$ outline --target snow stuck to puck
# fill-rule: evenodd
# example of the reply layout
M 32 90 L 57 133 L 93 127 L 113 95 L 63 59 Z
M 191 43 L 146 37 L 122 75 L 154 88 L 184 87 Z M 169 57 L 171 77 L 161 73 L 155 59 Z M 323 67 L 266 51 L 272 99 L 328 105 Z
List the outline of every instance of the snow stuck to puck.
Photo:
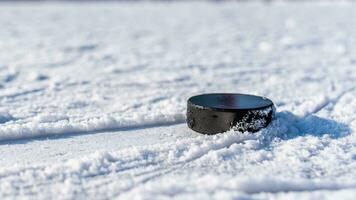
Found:
M 187 121 L 188 127 L 197 132 L 205 134 L 215 134 L 225 132 L 232 129 L 242 132 L 255 132 L 267 126 L 272 120 L 274 113 L 274 106 L 272 101 L 266 98 L 258 96 L 244 94 L 222 93 L 217 93 L 215 94 L 205 94 L 194 96 L 188 99 L 187 112 Z

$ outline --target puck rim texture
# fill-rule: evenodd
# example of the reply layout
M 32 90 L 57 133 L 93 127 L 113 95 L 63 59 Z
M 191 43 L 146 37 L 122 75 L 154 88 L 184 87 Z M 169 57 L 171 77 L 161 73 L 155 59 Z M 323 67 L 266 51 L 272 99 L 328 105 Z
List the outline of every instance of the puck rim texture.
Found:
M 243 132 L 256 132 L 262 128 L 266 127 L 271 122 L 274 115 L 275 108 L 273 102 L 269 99 L 265 97 L 247 94 L 235 93 L 206 93 L 204 94 L 197 95 L 190 97 L 187 101 L 187 123 L 188 127 L 197 132 L 204 134 L 213 134 L 222 133 L 234 129 Z M 258 106 L 246 107 L 238 107 L 220 106 L 203 105 L 199 100 L 199 98 L 216 98 L 219 96 L 225 98 L 229 96 L 244 98 L 251 98 L 262 102 L 262 104 Z M 257 121 L 259 124 L 255 125 Z

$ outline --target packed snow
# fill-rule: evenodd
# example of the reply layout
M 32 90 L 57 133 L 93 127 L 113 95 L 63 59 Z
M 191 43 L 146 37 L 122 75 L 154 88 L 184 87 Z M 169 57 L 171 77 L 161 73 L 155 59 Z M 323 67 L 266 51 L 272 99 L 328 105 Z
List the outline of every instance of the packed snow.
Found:
M 7 199 L 167 199 L 356 199 L 356 39 L 355 3 L 227 3 L 201 2 L 75 3 L 10 3 L 0 3 L 0 199 Z M 185 123 L 186 101 L 190 96 L 208 92 L 222 92 L 245 93 L 266 96 L 274 101 L 276 108 L 275 118 L 269 126 L 256 133 L 241 133 L 235 130 L 212 136 L 202 135 L 189 130 Z

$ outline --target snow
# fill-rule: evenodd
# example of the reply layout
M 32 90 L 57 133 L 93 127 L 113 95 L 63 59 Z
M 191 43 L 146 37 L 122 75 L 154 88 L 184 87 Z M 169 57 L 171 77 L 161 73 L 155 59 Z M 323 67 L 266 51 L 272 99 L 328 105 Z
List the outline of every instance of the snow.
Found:
M 154 3 L 141 2 L 137 3 L 23 3 L 2 3 L 0 7 L 0 199 L 41 199 L 155 199 L 159 198 L 200 199 L 353 199 L 356 194 L 356 117 L 356 80 L 355 5 L 351 3 L 233 3 L 190 2 Z M 276 115 L 270 126 L 254 134 L 231 131 L 213 136 L 200 135 L 188 129 L 185 123 L 186 100 L 191 96 L 206 92 L 224 92 L 245 93 L 265 96 L 275 101 Z

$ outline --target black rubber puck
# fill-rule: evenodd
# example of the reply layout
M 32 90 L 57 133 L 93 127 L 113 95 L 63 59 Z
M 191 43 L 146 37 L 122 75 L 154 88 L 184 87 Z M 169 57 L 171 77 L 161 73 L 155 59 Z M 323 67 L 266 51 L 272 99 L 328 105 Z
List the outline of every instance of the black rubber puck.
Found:
M 188 101 L 187 110 L 187 125 L 194 131 L 205 134 L 215 134 L 225 132 L 232 129 L 243 132 L 255 132 L 267 126 L 271 122 L 274 115 L 274 106 L 272 101 L 266 98 L 252 95 L 227 93 L 214 93 L 212 94 L 204 94 L 191 97 Z

